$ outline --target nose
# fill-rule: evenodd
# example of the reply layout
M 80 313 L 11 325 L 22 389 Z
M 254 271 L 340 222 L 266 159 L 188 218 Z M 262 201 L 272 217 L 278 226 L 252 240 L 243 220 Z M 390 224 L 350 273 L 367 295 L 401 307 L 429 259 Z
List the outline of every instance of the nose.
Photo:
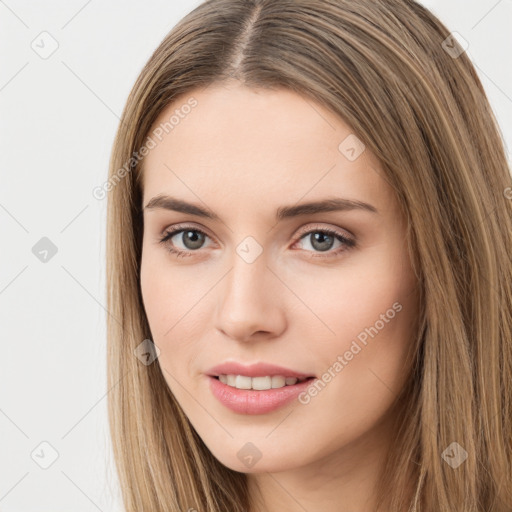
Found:
M 265 339 L 277 337 L 285 330 L 286 324 L 284 286 L 269 267 L 263 253 L 255 261 L 248 263 L 236 253 L 233 258 L 232 267 L 219 285 L 220 297 L 216 313 L 216 328 L 226 336 L 237 341 L 248 341 L 265 338 Z

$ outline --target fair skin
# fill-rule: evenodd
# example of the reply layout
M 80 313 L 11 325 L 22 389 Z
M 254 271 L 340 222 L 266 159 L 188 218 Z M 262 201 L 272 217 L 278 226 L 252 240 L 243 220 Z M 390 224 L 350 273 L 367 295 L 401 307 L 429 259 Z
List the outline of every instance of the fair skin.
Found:
M 373 511 L 378 473 L 394 431 L 387 412 L 406 380 L 405 355 L 414 337 L 414 322 L 417 317 L 417 284 L 408 256 L 404 223 L 393 191 L 383 177 L 382 167 L 367 148 L 356 159 L 350 160 L 338 147 L 353 131 L 336 115 L 317 103 L 288 90 L 253 90 L 234 82 L 197 89 L 176 100 L 161 113 L 154 126 L 164 122 L 192 96 L 198 103 L 150 152 L 144 160 L 143 205 L 159 194 L 168 195 L 213 211 L 221 221 L 161 208 L 145 208 L 141 280 L 142 297 L 154 342 L 160 350 L 158 361 L 166 382 L 199 435 L 216 458 L 227 467 L 247 474 L 253 503 L 251 512 L 316 511 Z M 269 362 L 321 378 L 367 327 L 378 331 L 346 365 L 307 404 L 296 401 L 267 414 L 247 415 L 230 411 L 211 394 L 206 369 L 230 359 L 246 364 Z M 277 208 L 337 197 L 371 204 L 377 212 L 360 209 L 312 213 L 275 220 Z M 254 238 L 262 252 L 251 264 L 237 253 L 237 247 L 247 237 Z M 250 468 L 236 454 L 250 441 L 262 455 Z M 316 243 L 314 234 L 328 228 L 356 242 L 351 248 L 333 236 Z M 165 243 L 158 242 L 178 224 L 186 229 Z M 206 234 L 202 243 L 196 232 L 186 235 L 196 228 Z M 166 248 L 186 251 L 180 258 Z

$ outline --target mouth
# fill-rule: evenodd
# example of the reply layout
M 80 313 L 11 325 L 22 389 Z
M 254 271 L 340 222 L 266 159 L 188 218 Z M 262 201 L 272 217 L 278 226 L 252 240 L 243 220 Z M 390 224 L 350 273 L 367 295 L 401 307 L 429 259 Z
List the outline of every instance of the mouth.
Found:
M 270 413 L 295 401 L 312 383 L 315 377 L 287 377 L 278 375 L 249 377 L 249 376 L 229 374 L 221 374 L 219 375 L 208 375 L 209 388 L 213 396 L 223 405 L 235 413 L 247 415 L 257 415 Z

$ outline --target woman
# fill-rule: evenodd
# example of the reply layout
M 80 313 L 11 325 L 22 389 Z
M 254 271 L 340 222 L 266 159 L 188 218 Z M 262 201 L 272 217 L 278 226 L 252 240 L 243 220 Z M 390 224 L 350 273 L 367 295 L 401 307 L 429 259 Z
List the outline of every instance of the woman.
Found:
M 192 510 L 214 512 L 309 510 L 506 512 L 512 510 L 512 249 L 511 179 L 497 123 L 470 60 L 445 25 L 414 1 L 256 0 L 207 0 L 184 18 L 161 43 L 141 73 L 127 101 L 113 149 L 110 167 L 107 252 L 109 413 L 114 450 L 126 511 Z

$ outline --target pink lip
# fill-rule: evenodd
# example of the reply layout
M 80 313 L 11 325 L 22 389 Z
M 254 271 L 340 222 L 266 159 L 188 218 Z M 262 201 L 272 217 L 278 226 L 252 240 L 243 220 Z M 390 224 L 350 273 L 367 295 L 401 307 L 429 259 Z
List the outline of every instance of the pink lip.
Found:
M 282 388 L 258 391 L 259 390 L 240 390 L 222 383 L 218 378 L 211 376 L 207 376 L 212 394 L 226 407 L 237 413 L 252 415 L 268 413 L 273 411 L 293 401 L 302 392 L 309 386 L 314 379 L 309 379 L 291 386 L 286 386 Z M 230 374 L 235 373 L 230 370 Z
M 295 371 L 290 369 L 267 363 L 260 363 L 249 365 L 244 365 L 234 362 L 226 362 L 211 368 L 205 372 L 208 376 L 231 375 L 242 375 L 251 377 L 268 376 L 277 376 L 303 378 L 312 377 L 313 375 Z

